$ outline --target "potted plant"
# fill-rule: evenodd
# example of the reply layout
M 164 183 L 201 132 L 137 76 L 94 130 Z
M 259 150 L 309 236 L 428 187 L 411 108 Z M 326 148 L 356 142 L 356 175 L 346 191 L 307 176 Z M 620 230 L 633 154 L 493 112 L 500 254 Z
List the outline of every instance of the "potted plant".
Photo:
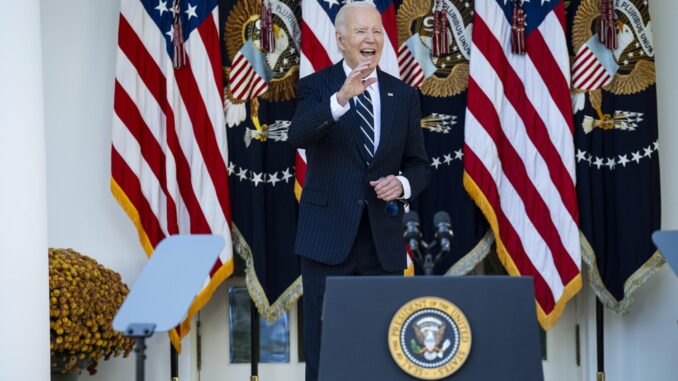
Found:
M 96 373 L 96 366 L 101 358 L 106 359 L 123 354 L 126 358 L 133 348 L 133 341 L 113 331 L 112 320 L 129 291 L 118 273 L 104 267 L 91 258 L 80 254 L 72 249 L 49 249 L 50 326 L 52 380 L 57 379 L 60 375 L 76 377 L 85 367 L 91 375 Z

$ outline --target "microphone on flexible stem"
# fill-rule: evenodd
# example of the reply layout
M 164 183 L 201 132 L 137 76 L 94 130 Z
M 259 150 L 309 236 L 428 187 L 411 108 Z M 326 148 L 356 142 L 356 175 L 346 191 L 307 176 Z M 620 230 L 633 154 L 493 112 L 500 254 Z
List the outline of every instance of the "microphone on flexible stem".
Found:
M 422 267 L 425 275 L 433 275 L 434 267 L 437 262 L 441 259 L 444 254 L 450 252 L 452 236 L 451 224 L 449 214 L 443 211 L 439 211 L 434 216 L 435 242 L 434 246 L 438 248 L 438 253 L 434 256 L 430 251 L 425 255 Z
M 451 227 L 451 222 L 450 217 L 448 213 L 444 211 L 438 211 L 434 216 L 434 226 L 436 230 L 435 235 L 436 241 L 440 251 L 440 255 L 449 252 L 451 249 L 451 244 L 453 233 Z
M 409 245 L 411 250 L 415 255 L 419 256 L 419 243 L 421 238 L 421 234 L 419 226 L 419 218 L 418 214 L 414 211 L 409 211 L 403 216 L 403 220 L 404 232 L 403 236 L 405 243 Z

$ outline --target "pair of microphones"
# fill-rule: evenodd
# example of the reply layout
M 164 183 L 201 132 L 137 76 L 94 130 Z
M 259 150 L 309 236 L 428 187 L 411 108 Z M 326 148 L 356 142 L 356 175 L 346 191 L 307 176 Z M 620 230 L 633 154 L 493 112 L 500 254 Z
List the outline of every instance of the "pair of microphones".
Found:
M 444 211 L 440 211 L 435 214 L 433 220 L 435 231 L 435 241 L 430 244 L 422 241 L 422 236 L 420 228 L 419 215 L 414 211 L 410 211 L 403 216 L 403 227 L 404 231 L 403 236 L 405 243 L 409 245 L 410 249 L 414 256 L 420 263 L 424 269 L 425 275 L 431 275 L 435 264 L 445 255 L 451 251 L 451 243 L 453 236 L 453 232 L 451 228 L 451 220 L 449 214 Z M 435 256 L 430 251 L 437 247 L 438 251 Z M 427 252 L 422 256 L 422 251 Z

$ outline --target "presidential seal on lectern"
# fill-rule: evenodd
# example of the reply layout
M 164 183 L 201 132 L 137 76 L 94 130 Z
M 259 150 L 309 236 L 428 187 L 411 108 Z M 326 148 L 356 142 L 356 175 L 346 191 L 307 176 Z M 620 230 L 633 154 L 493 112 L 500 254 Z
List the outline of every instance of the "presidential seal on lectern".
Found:
M 389 348 L 393 358 L 400 368 L 411 376 L 425 380 L 436 380 L 444 378 L 454 373 L 464 364 L 470 353 L 472 339 L 470 325 L 464 313 L 455 305 L 447 300 L 436 297 L 421 297 L 410 301 L 399 309 L 393 318 L 389 327 L 388 336 Z

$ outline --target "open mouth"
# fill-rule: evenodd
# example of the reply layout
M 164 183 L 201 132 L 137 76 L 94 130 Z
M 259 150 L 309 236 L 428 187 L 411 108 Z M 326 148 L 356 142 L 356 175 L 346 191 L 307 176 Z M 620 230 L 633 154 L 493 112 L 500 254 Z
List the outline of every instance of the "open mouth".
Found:
M 374 49 L 361 49 L 360 52 L 362 57 L 366 59 L 370 60 L 375 57 L 376 53 L 376 50 Z

